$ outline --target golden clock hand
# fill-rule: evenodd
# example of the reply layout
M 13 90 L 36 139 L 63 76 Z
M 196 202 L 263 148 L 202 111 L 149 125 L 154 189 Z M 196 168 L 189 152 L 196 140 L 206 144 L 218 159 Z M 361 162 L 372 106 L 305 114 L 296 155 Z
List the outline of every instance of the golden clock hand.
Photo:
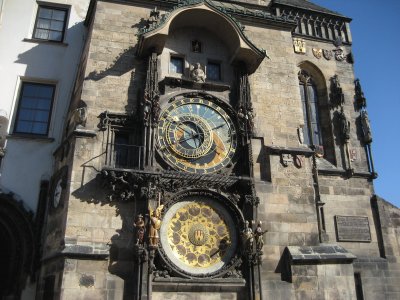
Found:
M 218 154 L 221 154 L 224 150 L 225 152 L 225 148 L 224 145 L 222 141 L 219 137 L 214 131 L 213 134 L 213 139 L 215 146 L 213 150 Z M 215 149 L 219 148 L 222 151 L 220 152 Z M 222 147 L 220 146 L 221 144 L 222 146 Z

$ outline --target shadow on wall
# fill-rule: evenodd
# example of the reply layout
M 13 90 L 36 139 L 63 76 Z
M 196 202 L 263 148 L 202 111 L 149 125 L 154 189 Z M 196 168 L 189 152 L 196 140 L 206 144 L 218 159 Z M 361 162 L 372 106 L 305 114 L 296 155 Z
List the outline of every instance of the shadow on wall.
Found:
M 62 80 L 69 75 L 71 76 L 71 89 L 73 85 L 77 66 L 82 50 L 83 43 L 85 36 L 86 29 L 82 22 L 77 23 L 67 30 L 64 43 L 41 41 L 43 42 L 38 42 L 32 41 L 35 46 L 28 50 L 19 54 L 15 63 L 24 64 L 27 66 L 24 76 L 31 77 L 45 78 L 51 80 Z
M 134 229 L 135 203 L 131 201 L 121 202 L 123 201 L 110 200 L 107 196 L 107 192 L 102 183 L 100 175 L 98 177 L 83 185 L 71 194 L 82 202 L 84 202 L 95 205 L 96 216 L 97 214 L 103 215 L 104 218 L 109 220 L 109 222 L 103 222 L 106 230 L 113 229 L 116 233 L 111 237 L 108 243 L 110 247 L 109 268 L 109 272 L 124 279 L 132 278 L 133 274 L 133 251 L 135 242 L 134 237 Z M 122 226 L 119 228 L 113 225 L 112 218 L 115 217 L 119 217 L 122 221 Z
M 91 72 L 86 76 L 85 80 L 95 81 L 99 81 L 109 76 L 119 77 L 127 73 L 127 72 L 131 72 L 131 77 L 129 85 L 127 91 L 127 104 L 125 107 L 126 112 L 130 114 L 134 114 L 137 108 L 137 99 L 140 99 L 143 95 L 142 91 L 146 76 L 146 64 L 142 62 L 144 61 L 136 56 L 136 46 L 132 46 L 119 53 L 119 54 L 108 67 L 102 70 L 96 70 Z

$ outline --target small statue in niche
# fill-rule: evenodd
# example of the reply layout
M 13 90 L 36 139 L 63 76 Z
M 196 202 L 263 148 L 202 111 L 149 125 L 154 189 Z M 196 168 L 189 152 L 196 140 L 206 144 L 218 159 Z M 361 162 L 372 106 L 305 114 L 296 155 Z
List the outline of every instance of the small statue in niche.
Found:
M 190 75 L 191 79 L 195 81 L 196 82 L 205 82 L 206 77 L 205 73 L 201 67 L 200 63 L 196 63 L 196 64 L 192 66 L 192 69 Z
M 340 112 L 338 113 L 340 129 L 341 136 L 344 142 L 346 143 L 349 141 L 350 137 L 350 122 L 348 121 L 346 116 L 343 110 L 343 107 L 342 107 Z
M 134 224 L 134 226 L 136 229 L 136 239 L 137 237 L 136 245 L 143 245 L 144 243 L 145 224 L 143 217 L 141 214 L 139 214 Z
M 256 247 L 257 251 L 262 251 L 262 249 L 264 245 L 263 236 L 267 231 L 268 230 L 263 231 L 262 228 L 262 221 L 258 221 L 257 227 L 256 227 L 254 235 L 255 235 Z
M 254 238 L 254 234 L 252 229 L 249 224 L 249 221 L 246 220 L 245 223 L 245 227 L 243 231 L 242 232 L 242 238 L 243 246 L 245 251 L 251 253 L 253 248 Z
M 366 99 L 362 90 L 362 88 L 359 79 L 356 79 L 354 83 L 355 83 L 355 95 L 356 105 L 358 109 L 362 109 L 366 107 Z
M 161 212 L 164 206 L 165 205 L 160 205 L 154 210 L 149 206 L 150 219 L 149 226 L 149 237 L 148 235 L 149 241 L 149 246 L 153 248 L 157 248 L 158 246 L 159 238 L 159 234 L 158 232 L 161 226 Z
M 87 119 L 87 107 L 78 107 L 74 112 L 74 120 L 78 127 L 84 127 L 86 123 Z
M 361 119 L 361 124 L 363 133 L 364 141 L 365 144 L 370 144 L 372 141 L 372 136 L 369 118 L 366 110 L 362 110 L 360 115 Z
M 345 101 L 343 91 L 340 85 L 339 79 L 337 75 L 334 75 L 331 79 L 331 103 L 333 107 L 337 107 L 343 105 Z
M 201 53 L 202 47 L 201 42 L 197 41 L 199 40 L 195 40 L 193 41 L 192 42 L 192 52 L 199 53 Z

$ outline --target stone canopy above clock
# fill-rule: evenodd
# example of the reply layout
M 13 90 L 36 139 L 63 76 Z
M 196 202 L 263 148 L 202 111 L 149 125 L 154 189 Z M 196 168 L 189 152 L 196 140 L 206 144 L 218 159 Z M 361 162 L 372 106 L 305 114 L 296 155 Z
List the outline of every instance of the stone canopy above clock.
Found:
M 225 45 L 228 52 L 227 56 L 229 63 L 244 62 L 249 73 L 253 73 L 258 67 L 266 55 L 265 51 L 258 49 L 245 35 L 241 26 L 237 21 L 227 14 L 217 9 L 207 1 L 183 6 L 177 8 L 171 12 L 157 18 L 154 21 L 149 27 L 141 31 L 139 35 L 138 56 L 146 56 L 153 52 L 160 54 L 164 51 L 168 39 L 174 31 L 184 28 L 200 28 L 204 31 L 208 31 L 212 33 Z

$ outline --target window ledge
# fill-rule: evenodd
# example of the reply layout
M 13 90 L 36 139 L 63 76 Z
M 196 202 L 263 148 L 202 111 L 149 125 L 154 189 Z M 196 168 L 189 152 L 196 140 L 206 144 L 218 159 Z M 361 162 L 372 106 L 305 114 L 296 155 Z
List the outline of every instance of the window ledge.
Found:
M 50 142 L 48 143 L 54 142 L 54 140 L 56 139 L 45 136 L 41 136 L 32 134 L 22 134 L 16 133 L 7 136 L 7 139 L 28 139 L 32 140 L 46 142 Z
M 66 47 L 68 46 L 68 43 L 61 42 L 48 40 L 36 39 L 24 38 L 23 41 L 25 42 L 36 43 L 47 44 Z

